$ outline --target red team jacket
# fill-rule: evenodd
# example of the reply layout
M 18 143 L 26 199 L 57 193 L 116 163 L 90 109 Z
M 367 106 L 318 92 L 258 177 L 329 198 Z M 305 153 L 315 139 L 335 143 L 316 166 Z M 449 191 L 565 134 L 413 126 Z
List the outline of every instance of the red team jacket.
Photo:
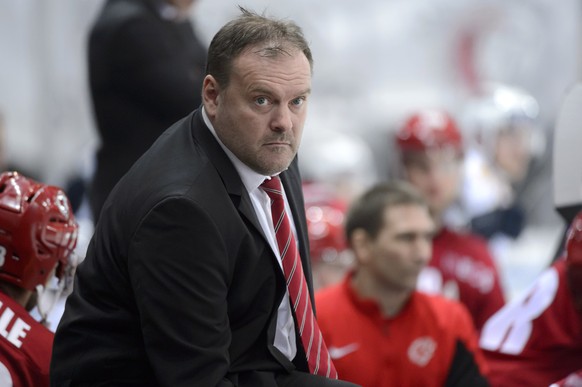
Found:
M 566 268 L 565 261 L 561 260 L 545 271 L 529 290 L 506 306 L 489 319 L 483 328 L 480 343 L 490 367 L 492 386 L 506 387 L 513 386 L 547 386 L 582 368 L 582 315 L 575 309 L 566 279 Z
M 403 310 L 395 318 L 383 318 L 375 301 L 359 299 L 352 289 L 350 283 L 351 276 L 347 276 L 343 283 L 322 289 L 316 293 L 317 319 L 331 356 L 341 379 L 359 384 L 364 387 L 405 386 L 442 387 L 456 378 L 458 385 L 478 385 L 465 371 L 472 368 L 477 374 L 485 374 L 486 368 L 478 344 L 478 339 L 469 314 L 461 304 L 441 297 L 415 292 Z M 464 365 L 454 369 L 459 363 Z
M 0 386 L 29 387 L 38 387 L 49 386 L 49 368 L 53 339 L 53 333 L 35 320 L 30 315 L 24 308 L 5 294 L 0 292 Z
M 427 267 L 423 271 L 419 279 L 419 289 L 431 293 L 443 294 L 448 298 L 459 300 L 466 306 L 473 319 L 475 327 L 479 331 L 490 316 L 502 307 L 505 302 L 498 269 L 491 255 L 485 240 L 473 234 L 456 232 L 447 228 L 442 228 L 433 240 L 433 256 Z

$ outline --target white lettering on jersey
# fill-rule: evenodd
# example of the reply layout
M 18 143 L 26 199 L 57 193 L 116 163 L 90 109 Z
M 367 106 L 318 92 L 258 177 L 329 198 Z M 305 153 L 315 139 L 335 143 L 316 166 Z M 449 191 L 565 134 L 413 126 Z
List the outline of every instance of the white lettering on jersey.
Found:
M 480 339 L 480 346 L 484 349 L 509 354 L 520 354 L 530 338 L 532 328 L 532 321 L 543 313 L 552 303 L 556 295 L 559 283 L 558 272 L 553 268 L 546 270 L 531 288 L 520 297 L 505 306 L 492 316 L 484 325 Z
M 6 307 L 2 312 L 0 316 L 0 335 L 4 337 L 17 348 L 19 348 L 23 345 L 21 339 L 24 339 L 31 328 L 29 324 L 28 324 L 18 317 L 16 318 L 9 331 L 7 331 L 7 328 L 14 319 L 15 314 L 10 308 Z M 1 302 L 0 301 L 0 309 L 4 303 Z
M 481 262 L 476 260 L 469 256 L 463 256 L 452 253 L 448 253 L 442 257 L 441 262 L 442 270 L 445 272 L 450 273 L 457 281 L 465 283 L 478 290 L 483 294 L 489 293 L 493 290 L 495 282 L 495 274 L 493 269 Z
M 31 329 L 30 325 L 25 322 L 21 319 L 17 318 L 13 325 L 8 334 L 7 339 L 10 342 L 18 348 L 20 348 L 22 344 L 21 338 L 22 339 L 26 338 L 27 332 Z
M 432 358 L 436 349 L 437 345 L 436 341 L 430 337 L 424 336 L 416 339 L 412 342 L 408 349 L 407 353 L 410 361 L 415 364 L 419 366 L 424 367 Z

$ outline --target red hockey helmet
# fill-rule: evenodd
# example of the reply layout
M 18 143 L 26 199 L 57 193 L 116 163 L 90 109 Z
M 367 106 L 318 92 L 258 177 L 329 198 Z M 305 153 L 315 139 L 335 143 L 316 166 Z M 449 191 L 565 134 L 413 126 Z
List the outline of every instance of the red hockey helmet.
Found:
M 396 134 L 396 141 L 397 145 L 401 151 L 419 151 L 449 147 L 461 152 L 462 150 L 462 137 L 455 121 L 451 115 L 444 110 L 434 109 L 426 109 L 418 112 L 410 116 Z
M 334 263 L 341 259 L 342 254 L 347 248 L 346 238 L 344 232 L 344 221 L 347 208 L 347 204 L 327 189 L 317 184 L 304 184 L 305 203 L 311 259 L 315 262 Z
M 52 271 L 56 266 L 56 277 L 61 277 L 68 263 L 68 257 L 76 246 L 78 227 L 73 215 L 69 201 L 61 189 L 40 183 L 14 172 L 5 172 L 0 175 L 0 280 L 8 282 L 27 290 L 34 290 L 37 285 L 45 285 Z
M 568 282 L 573 296 L 574 302 L 579 310 L 582 312 L 582 212 L 579 212 L 572 222 L 568 232 L 566 243 L 566 258 Z

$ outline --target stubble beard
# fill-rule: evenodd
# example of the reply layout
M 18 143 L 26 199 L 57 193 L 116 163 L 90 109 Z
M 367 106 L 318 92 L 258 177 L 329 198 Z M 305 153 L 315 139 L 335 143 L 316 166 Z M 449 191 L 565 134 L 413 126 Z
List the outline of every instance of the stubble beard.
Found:
M 245 136 L 240 131 L 235 129 L 239 125 L 230 115 L 227 117 L 217 118 L 213 124 L 218 137 L 227 148 L 242 162 L 254 171 L 262 175 L 269 176 L 273 176 L 284 171 L 289 167 L 296 155 L 300 142 L 295 140 L 292 134 L 281 134 L 273 133 L 266 138 L 262 140 L 262 144 L 267 144 L 273 142 L 288 142 L 292 145 L 276 147 L 266 149 L 261 147 L 257 150 L 250 146 L 245 146 L 245 142 L 238 136 Z M 282 160 L 286 152 L 289 155 L 288 160 Z M 224 131 L 217 128 L 229 128 Z M 234 132 L 237 135 L 233 136 Z
M 271 153 L 267 156 L 271 157 L 257 157 L 257 159 L 253 161 L 253 165 L 249 165 L 252 169 L 261 174 L 267 176 L 272 176 L 282 172 L 287 169 L 296 155 L 296 151 L 283 149 L 281 148 L 277 148 L 268 151 Z M 280 160 L 280 158 L 285 157 L 284 154 L 289 153 L 287 152 L 291 152 L 287 160 Z

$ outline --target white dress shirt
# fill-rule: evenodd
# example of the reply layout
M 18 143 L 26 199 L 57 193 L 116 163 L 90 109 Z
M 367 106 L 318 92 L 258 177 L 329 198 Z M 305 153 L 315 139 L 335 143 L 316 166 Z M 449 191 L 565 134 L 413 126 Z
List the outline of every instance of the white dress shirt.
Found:
M 272 177 L 261 175 L 253 170 L 237 158 L 221 141 L 218 137 L 203 107 L 202 110 L 202 115 L 204 122 L 234 165 L 249 195 L 256 214 L 265 235 L 278 261 L 282 271 L 283 269 L 271 215 L 271 201 L 267 194 L 259 187 L 265 179 L 269 179 Z M 274 346 L 282 352 L 289 360 L 293 360 L 297 352 L 295 327 L 288 292 L 287 290 L 278 309 Z M 296 236 L 296 231 L 294 223 L 285 193 L 283 188 L 283 193 L 285 200 L 285 209 L 289 215 L 292 229 Z

